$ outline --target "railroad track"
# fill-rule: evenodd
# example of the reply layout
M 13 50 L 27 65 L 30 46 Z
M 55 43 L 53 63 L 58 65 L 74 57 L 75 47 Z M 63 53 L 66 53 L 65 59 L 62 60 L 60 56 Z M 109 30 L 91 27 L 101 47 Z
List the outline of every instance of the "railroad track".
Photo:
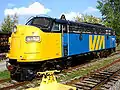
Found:
M 67 85 L 71 85 L 72 86 L 77 87 L 78 90 L 108 90 L 112 85 L 119 80 L 120 80 L 120 60 L 118 60 L 114 62 L 96 71 L 96 72 L 84 77 L 72 80 L 66 83 Z
M 0 59 L 2 60 L 6 59 L 6 54 L 8 53 L 0 53 Z
M 79 70 L 81 68 L 86 65 L 91 64 L 94 62 L 98 62 L 96 61 L 103 59 L 101 58 L 96 58 L 98 59 L 89 60 L 92 62 L 86 62 L 82 63 L 79 65 L 71 67 L 67 69 L 62 70 L 66 73 L 68 72 L 71 73 L 71 72 Z M 120 54 L 120 50 L 116 50 L 118 51 L 114 53 L 109 56 L 109 57 L 113 58 L 111 57 L 118 54 Z
M 22 86 L 22 89 L 24 89 L 32 86 L 32 87 L 35 87 L 37 84 L 36 84 L 37 82 L 34 83 L 35 85 L 32 84 L 32 85 L 30 84 L 30 85 L 27 84 L 32 83 L 33 81 L 32 82 L 28 82 L 28 81 L 27 82 L 13 82 L 13 81 L 11 81 L 11 79 L 3 79 L 3 80 L 0 80 L 0 90 L 10 90 L 10 89 L 15 89 Z M 70 74 L 72 72 L 79 69 L 83 66 L 89 63 L 89 62 L 86 63 L 81 65 L 78 65 L 74 67 L 71 67 L 71 68 L 67 69 L 64 70 L 64 72 L 69 72 Z M 120 51 L 113 54 L 109 56 L 112 56 L 120 53 Z M 96 59 L 93 62 L 97 61 L 98 59 Z M 18 90 L 21 90 L 21 89 L 18 89 Z M 92 62 L 90 62 L 91 64 Z M 58 74 L 59 77 L 59 74 Z M 100 58 L 101 59 L 101 58 Z M 34 80 L 35 81 L 35 80 Z M 73 82 L 73 81 L 72 82 Z M 68 83 L 67 83 L 68 84 Z M 73 84 L 72 84 L 73 85 Z
M 12 80 L 9 78 L 5 79 L 0 79 L 0 83 L 2 83 Z
M 10 79 L 2 79 L 4 80 L 0 80 L 0 90 L 9 90 L 13 88 L 16 88 L 23 85 L 27 84 L 29 82 L 14 82 Z
M 34 87 L 39 85 L 38 82 L 38 81 L 39 80 L 35 79 L 31 81 L 18 82 L 10 79 L 9 77 L 8 79 L 4 79 L 0 80 L 0 90 L 22 90 L 27 88 Z

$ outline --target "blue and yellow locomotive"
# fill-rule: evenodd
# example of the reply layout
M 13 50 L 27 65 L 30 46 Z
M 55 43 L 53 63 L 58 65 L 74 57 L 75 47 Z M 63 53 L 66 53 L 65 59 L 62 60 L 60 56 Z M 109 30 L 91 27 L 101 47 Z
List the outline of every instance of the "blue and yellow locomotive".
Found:
M 66 65 L 70 65 L 72 63 L 72 59 L 71 58 L 76 56 L 79 55 L 89 54 L 93 56 L 94 54 L 92 53 L 99 53 L 100 56 L 105 55 L 105 52 L 110 52 L 115 51 L 115 49 L 116 37 L 114 32 L 111 28 L 107 28 L 102 25 L 78 22 L 68 21 L 64 19 L 57 19 L 48 17 L 44 17 L 36 16 L 29 20 L 26 24 L 27 25 L 18 25 L 14 27 L 11 37 L 9 38 L 10 46 L 10 50 L 8 54 L 9 60 L 8 64 L 7 62 L 7 67 L 10 72 L 11 76 L 11 78 L 20 81 L 28 80 L 32 80 L 35 76 L 36 72 L 40 71 L 44 71 L 46 66 L 49 67 L 46 69 L 53 67 L 62 67 Z

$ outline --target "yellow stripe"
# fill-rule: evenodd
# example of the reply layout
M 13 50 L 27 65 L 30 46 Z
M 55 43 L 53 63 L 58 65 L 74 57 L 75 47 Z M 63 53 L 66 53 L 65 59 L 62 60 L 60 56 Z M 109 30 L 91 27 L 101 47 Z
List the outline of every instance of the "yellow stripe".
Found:
M 105 48 L 105 43 L 104 36 L 101 36 L 100 45 L 99 44 L 99 49 L 103 49 Z M 103 44 L 103 48 L 102 47 Z
M 96 50 L 100 49 L 99 48 L 100 37 L 102 36 L 98 35 L 97 37 L 97 41 L 95 49 Z
M 93 51 L 96 43 L 97 37 L 97 35 L 95 35 L 93 41 L 92 39 L 92 35 L 90 35 L 89 38 L 89 44 L 90 42 L 89 46 L 89 50 L 92 51 Z

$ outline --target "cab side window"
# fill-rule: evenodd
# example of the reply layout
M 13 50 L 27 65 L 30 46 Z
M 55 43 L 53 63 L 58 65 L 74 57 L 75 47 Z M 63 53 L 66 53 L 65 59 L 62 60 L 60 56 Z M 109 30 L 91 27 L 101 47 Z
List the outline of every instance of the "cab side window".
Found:
M 67 31 L 67 25 L 64 25 L 63 23 L 62 28 L 62 30 L 65 34 Z
M 51 31 L 60 31 L 60 24 L 58 23 L 54 23 Z
M 29 21 L 24 25 L 31 25 L 33 20 L 29 20 L 31 21 Z

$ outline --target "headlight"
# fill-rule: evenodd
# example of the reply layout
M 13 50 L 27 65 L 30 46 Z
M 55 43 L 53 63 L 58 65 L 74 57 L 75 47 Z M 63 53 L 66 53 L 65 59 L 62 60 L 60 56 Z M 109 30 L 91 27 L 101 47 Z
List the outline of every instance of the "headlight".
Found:
M 40 37 L 38 36 L 27 36 L 26 39 L 27 42 L 40 42 Z
M 14 26 L 12 32 L 15 32 L 13 33 L 17 32 L 17 28 L 18 27 Z

